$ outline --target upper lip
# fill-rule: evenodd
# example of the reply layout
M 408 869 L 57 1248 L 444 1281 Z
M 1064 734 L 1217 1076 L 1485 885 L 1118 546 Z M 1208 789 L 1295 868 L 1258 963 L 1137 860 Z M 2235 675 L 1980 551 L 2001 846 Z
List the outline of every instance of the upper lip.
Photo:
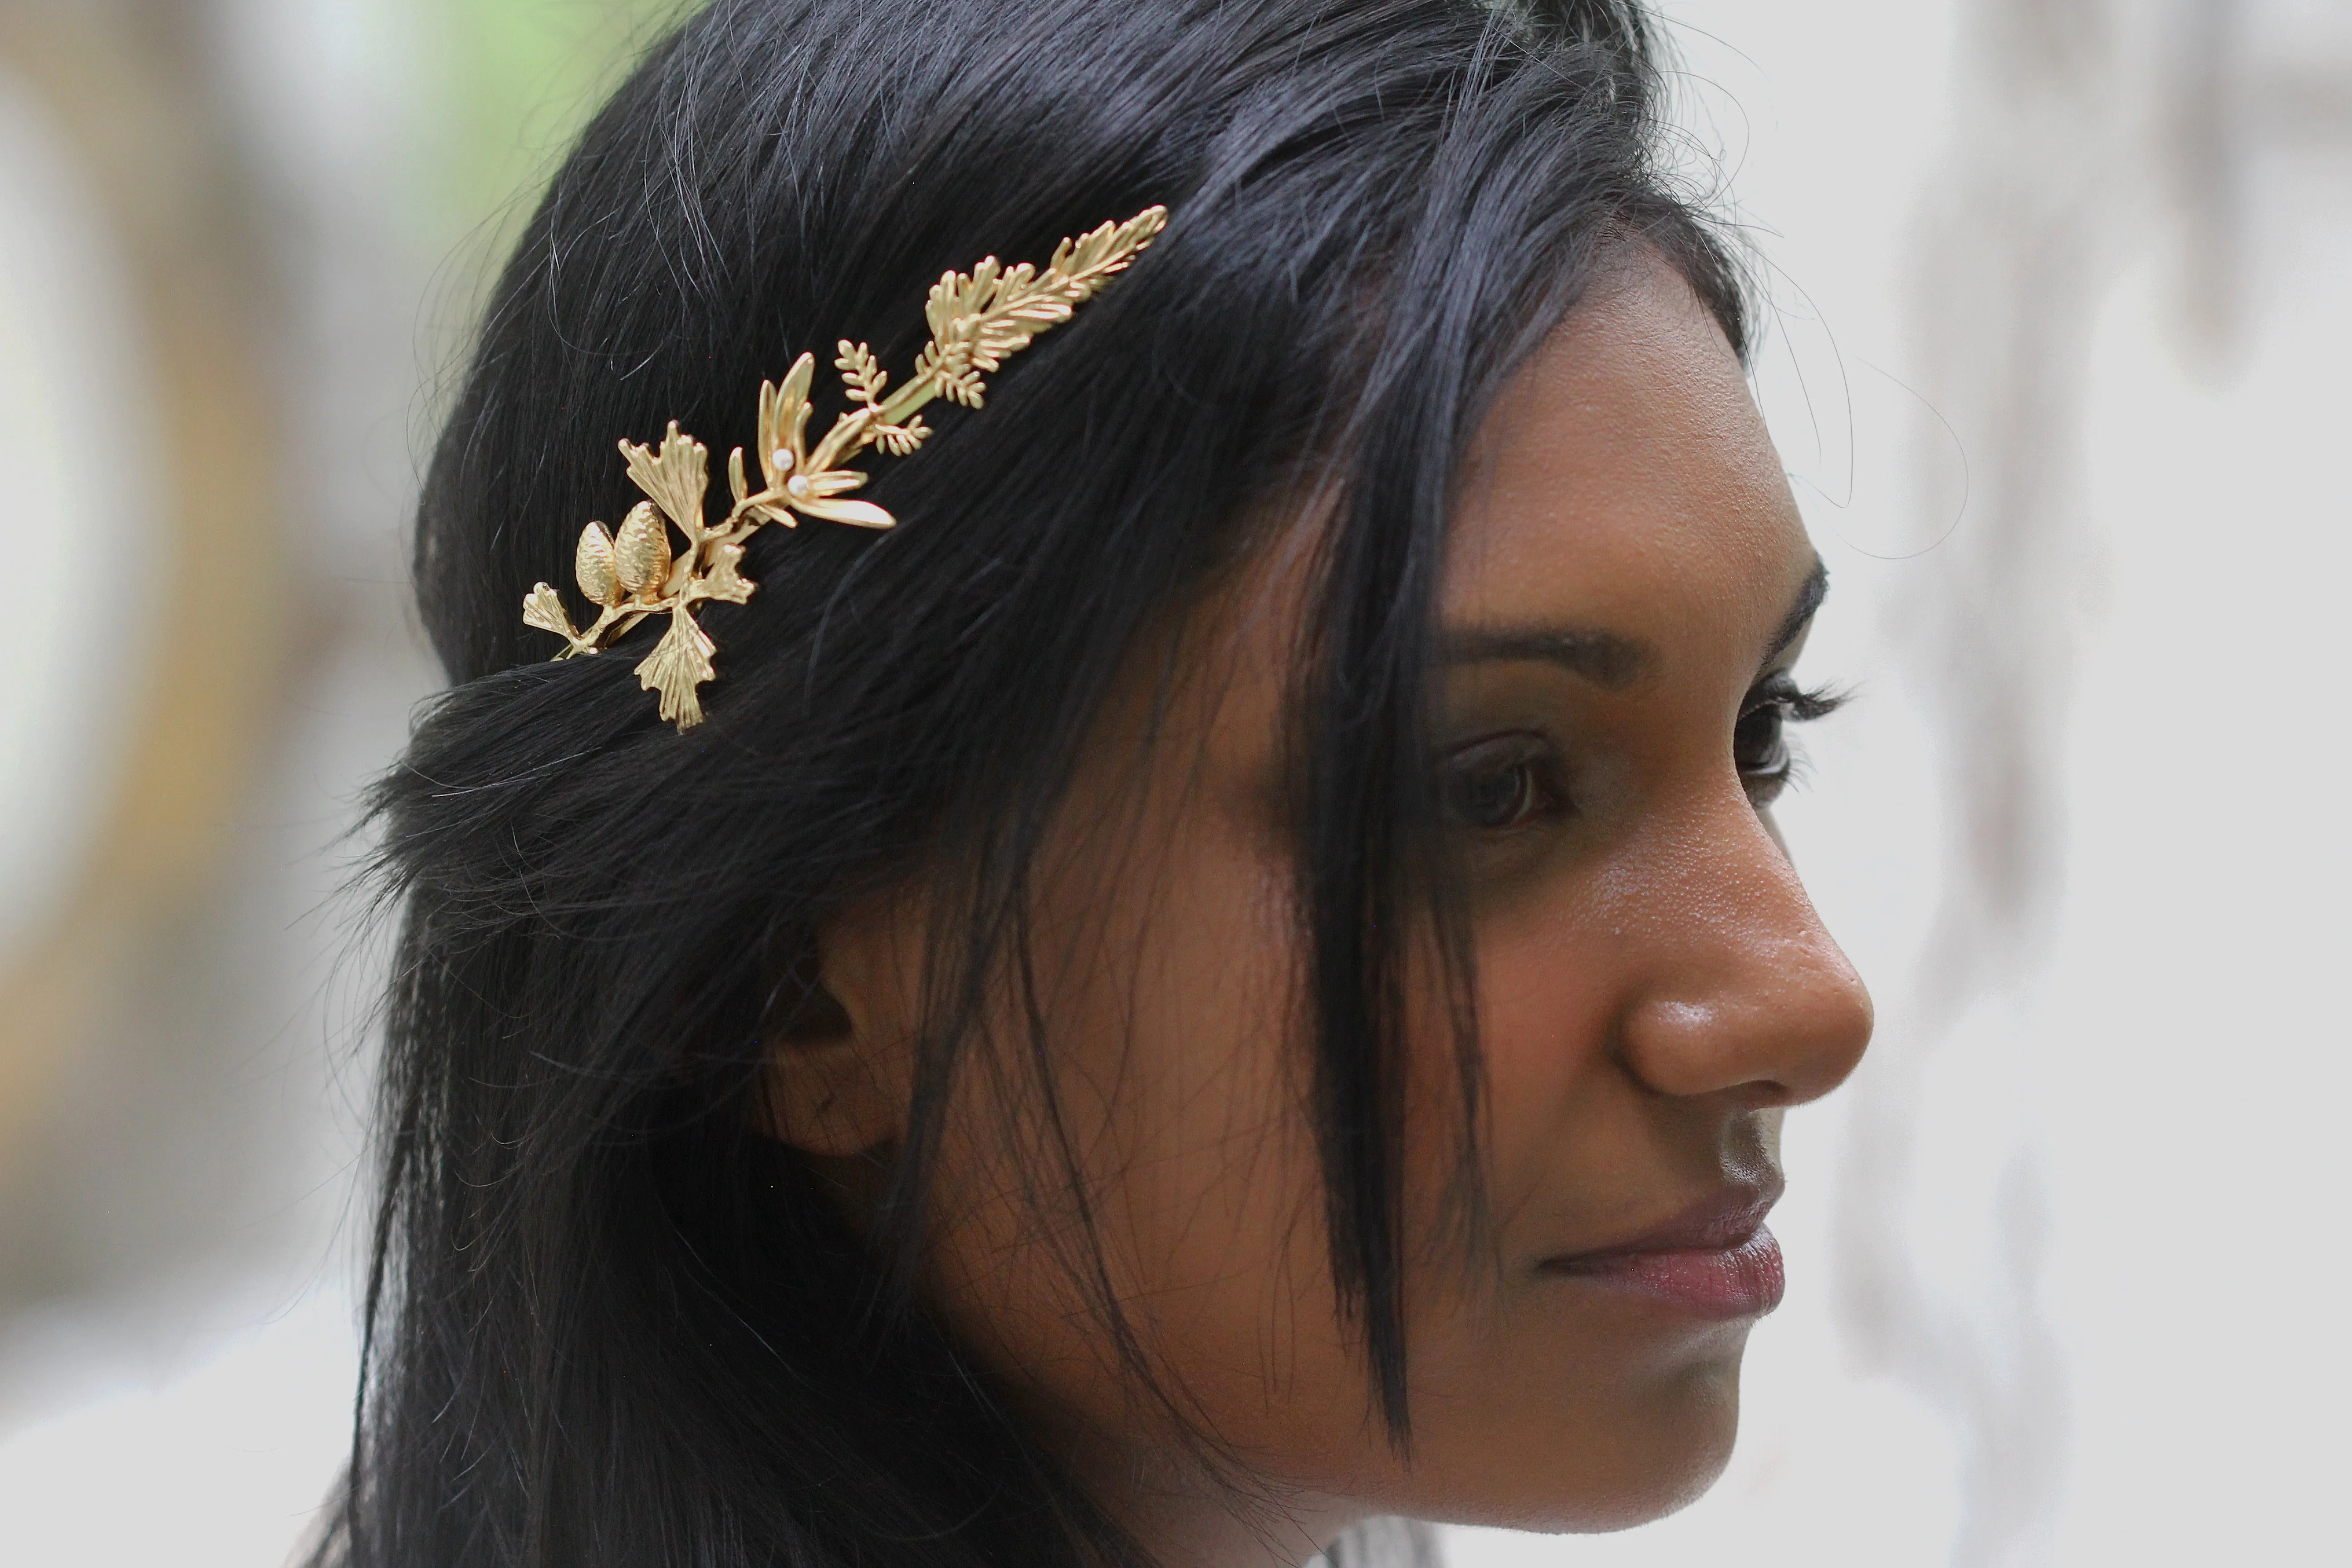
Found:
M 1602 1246 L 1554 1255 L 1542 1260 L 1545 1268 L 1566 1268 L 1618 1256 L 1672 1251 L 1716 1251 L 1735 1248 L 1750 1239 L 1762 1226 L 1766 1215 L 1783 1193 L 1784 1180 L 1776 1173 L 1765 1178 L 1727 1184 L 1656 1226 Z

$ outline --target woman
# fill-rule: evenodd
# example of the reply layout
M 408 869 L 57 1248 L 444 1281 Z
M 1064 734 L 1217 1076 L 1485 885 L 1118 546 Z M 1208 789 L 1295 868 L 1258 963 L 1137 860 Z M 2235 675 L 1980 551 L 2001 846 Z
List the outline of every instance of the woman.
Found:
M 388 887 L 403 904 L 368 1377 L 332 1563 L 1258 1564 L 1370 1551 L 1380 1517 L 1602 1530 L 1657 1516 L 1703 1489 L 1728 1453 L 1745 1334 L 1779 1297 L 1777 1119 L 1849 1072 L 1869 1034 L 1868 1000 L 1798 888 L 1768 817 L 1790 769 L 1783 726 L 1827 710 L 1790 673 L 1824 581 L 1743 384 L 1741 295 L 1719 245 L 1661 181 L 1646 24 L 1613 0 L 720 0 L 650 54 L 564 164 L 502 282 L 425 489 L 416 564 L 424 616 L 453 679 L 379 798 Z M 1044 266 L 1077 237 L 1126 249 L 971 391 L 929 405 L 930 439 L 881 436 L 872 367 L 929 366 L 955 329 L 931 284 L 984 255 Z M 691 447 L 667 423 L 757 457 L 707 533 L 672 497 Z M 844 394 L 786 368 L 841 343 Z M 575 557 L 593 626 L 547 580 Z

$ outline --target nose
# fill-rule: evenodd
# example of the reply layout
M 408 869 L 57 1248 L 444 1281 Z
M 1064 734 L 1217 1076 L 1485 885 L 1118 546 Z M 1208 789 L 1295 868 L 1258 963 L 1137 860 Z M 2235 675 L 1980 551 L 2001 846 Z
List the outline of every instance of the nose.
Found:
M 1647 941 L 1637 984 L 1620 1021 L 1619 1047 L 1628 1071 L 1654 1090 L 1679 1096 L 1731 1094 L 1750 1108 L 1801 1104 L 1830 1092 L 1857 1066 L 1872 1034 L 1874 1007 L 1861 979 L 1822 922 L 1783 848 L 1743 795 L 1736 796 L 1657 846 L 1642 877 Z

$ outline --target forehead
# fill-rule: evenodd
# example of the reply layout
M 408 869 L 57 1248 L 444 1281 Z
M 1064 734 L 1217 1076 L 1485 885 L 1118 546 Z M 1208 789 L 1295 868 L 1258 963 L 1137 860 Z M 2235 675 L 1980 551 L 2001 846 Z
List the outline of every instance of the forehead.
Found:
M 1664 647 L 1769 638 L 1812 566 L 1813 555 L 1790 489 L 1736 358 L 1713 318 L 1670 266 L 1641 254 L 1604 277 L 1510 384 L 1479 431 L 1450 542 L 1442 616 L 1451 628 L 1564 626 L 1597 627 Z

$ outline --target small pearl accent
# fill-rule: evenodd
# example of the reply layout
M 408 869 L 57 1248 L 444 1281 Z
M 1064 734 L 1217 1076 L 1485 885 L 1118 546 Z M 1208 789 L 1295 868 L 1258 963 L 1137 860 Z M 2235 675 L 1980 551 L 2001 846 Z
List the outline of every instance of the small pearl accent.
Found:
M 778 471 L 790 473 L 797 464 L 790 449 L 779 447 L 772 453 L 772 465 Z
M 795 475 L 787 481 L 786 488 L 789 494 L 801 499 L 806 499 L 810 493 L 811 487 L 809 481 L 805 477 Z

